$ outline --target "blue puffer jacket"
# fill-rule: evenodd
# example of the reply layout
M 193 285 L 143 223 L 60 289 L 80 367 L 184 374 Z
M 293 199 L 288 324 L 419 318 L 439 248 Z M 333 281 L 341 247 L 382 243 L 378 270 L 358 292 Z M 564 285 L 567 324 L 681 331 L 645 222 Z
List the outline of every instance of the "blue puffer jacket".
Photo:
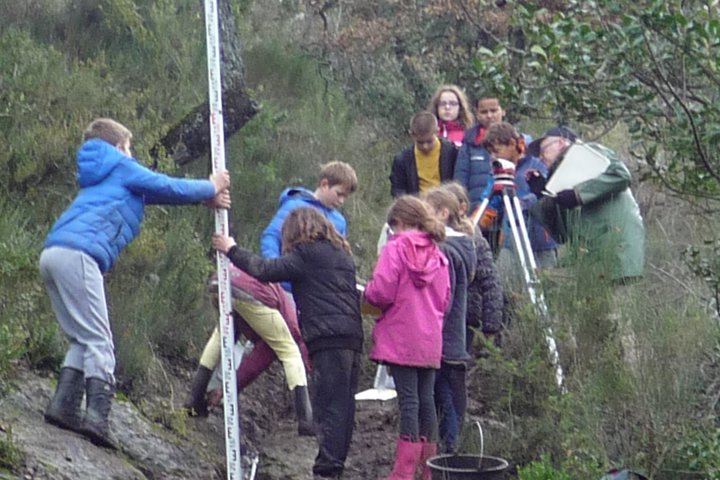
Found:
M 175 204 L 199 202 L 213 198 L 215 191 L 211 181 L 173 178 L 150 170 L 105 141 L 98 139 L 91 139 L 82 144 L 76 155 L 77 165 L 76 177 L 80 190 L 70 205 L 54 223 L 44 243 L 44 247 L 61 246 L 85 252 L 96 260 L 102 273 L 109 270 L 120 252 L 138 233 L 143 216 L 145 204 Z
M 454 179 L 464 185 L 468 192 L 468 196 L 471 204 L 469 211 L 473 211 L 476 206 L 483 200 L 483 192 L 488 182 L 492 175 L 491 170 L 491 157 L 489 153 L 482 145 L 475 143 L 475 138 L 481 125 L 477 124 L 466 131 L 464 139 L 457 156 L 454 172 Z
M 278 203 L 279 207 L 272 219 L 261 235 L 260 242 L 260 252 L 262 257 L 270 258 L 279 257 L 281 253 L 281 234 L 282 224 L 286 216 L 294 209 L 300 207 L 312 207 L 317 209 L 321 212 L 329 219 L 336 229 L 343 237 L 346 236 L 346 221 L 343 215 L 335 208 L 329 208 L 325 206 L 314 196 L 312 192 L 302 187 L 290 187 L 281 192 Z

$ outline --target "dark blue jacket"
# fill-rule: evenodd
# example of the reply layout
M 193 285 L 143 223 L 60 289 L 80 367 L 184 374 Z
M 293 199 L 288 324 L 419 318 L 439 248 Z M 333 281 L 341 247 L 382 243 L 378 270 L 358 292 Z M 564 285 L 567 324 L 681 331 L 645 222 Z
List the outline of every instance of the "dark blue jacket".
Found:
M 462 146 L 460 147 L 455 164 L 454 175 L 454 179 L 466 187 L 471 205 L 469 210 L 472 211 L 483 199 L 483 192 L 488 182 L 492 177 L 491 168 L 491 157 L 489 153 L 482 145 L 475 143 L 475 138 L 481 125 L 477 124 L 466 131 Z
M 91 139 L 81 145 L 76 155 L 77 163 L 76 177 L 80 190 L 70 205 L 54 223 L 44 243 L 44 247 L 60 246 L 83 251 L 96 260 L 102 273 L 109 270 L 120 252 L 139 232 L 140 224 L 143 218 L 145 204 L 177 204 L 198 202 L 214 198 L 215 191 L 211 181 L 174 178 L 148 169 L 110 144 L 100 139 Z
M 470 360 L 470 357 L 466 349 L 466 320 L 468 301 L 468 286 L 474 280 L 477 263 L 475 244 L 470 237 L 450 229 L 446 228 L 446 240 L 439 245 L 449 262 L 450 283 L 451 285 L 450 302 L 444 318 L 442 334 L 443 339 L 442 354 L 442 360 L 454 362 Z

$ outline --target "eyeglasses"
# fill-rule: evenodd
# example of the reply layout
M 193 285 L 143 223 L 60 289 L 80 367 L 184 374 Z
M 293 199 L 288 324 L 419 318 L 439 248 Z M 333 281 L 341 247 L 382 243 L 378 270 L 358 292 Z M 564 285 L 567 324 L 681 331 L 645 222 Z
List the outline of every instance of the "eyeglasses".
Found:
M 458 101 L 440 101 L 442 102 L 438 102 L 438 107 L 443 108 L 451 108 L 456 107 L 460 104 L 459 103 Z

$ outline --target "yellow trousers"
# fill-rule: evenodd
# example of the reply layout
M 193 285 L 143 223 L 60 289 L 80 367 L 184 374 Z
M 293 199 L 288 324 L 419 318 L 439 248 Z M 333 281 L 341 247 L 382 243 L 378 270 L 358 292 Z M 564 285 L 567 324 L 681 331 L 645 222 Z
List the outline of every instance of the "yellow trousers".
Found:
M 293 390 L 296 386 L 307 386 L 307 375 L 299 348 L 292 336 L 284 319 L 278 311 L 257 302 L 233 299 L 233 309 L 241 315 L 247 323 L 268 345 L 275 353 L 282 364 L 289 389 Z M 220 334 L 218 328 L 215 328 L 202 353 L 200 364 L 210 369 L 214 369 L 220 361 Z

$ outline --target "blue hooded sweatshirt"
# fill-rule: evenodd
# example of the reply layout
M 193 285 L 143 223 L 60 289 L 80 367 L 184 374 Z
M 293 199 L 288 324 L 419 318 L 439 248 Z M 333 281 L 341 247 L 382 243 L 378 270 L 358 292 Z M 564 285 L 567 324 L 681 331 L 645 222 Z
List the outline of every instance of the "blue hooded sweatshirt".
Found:
M 200 202 L 214 197 L 214 186 L 210 180 L 195 180 L 175 178 L 151 171 L 104 140 L 92 139 L 81 144 L 76 156 L 77 164 L 76 178 L 80 189 L 73 201 L 54 223 L 44 243 L 44 248 L 59 246 L 83 251 L 96 260 L 102 273 L 109 270 L 120 252 L 139 232 L 140 224 L 143 218 L 145 204 L 178 204 Z
M 281 234 L 282 224 L 286 216 L 294 209 L 300 207 L 312 207 L 317 209 L 326 216 L 334 226 L 338 233 L 344 237 L 346 236 L 346 221 L 342 214 L 335 208 L 330 208 L 325 206 L 314 196 L 312 192 L 302 187 L 290 187 L 282 191 L 279 197 L 278 209 L 270 222 L 261 235 L 260 242 L 260 253 L 262 257 L 269 258 L 279 257 L 281 254 Z

